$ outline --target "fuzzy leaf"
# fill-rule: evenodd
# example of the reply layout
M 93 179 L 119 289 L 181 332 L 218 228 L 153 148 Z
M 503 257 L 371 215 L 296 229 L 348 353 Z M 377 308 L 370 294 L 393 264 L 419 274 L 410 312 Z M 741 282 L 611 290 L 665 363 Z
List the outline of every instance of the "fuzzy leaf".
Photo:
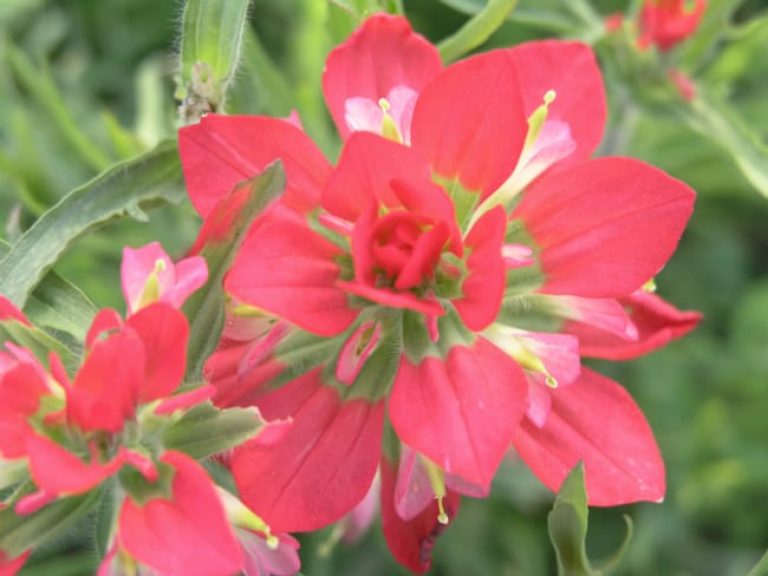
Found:
M 95 490 L 86 495 L 61 499 L 28 516 L 17 516 L 11 507 L 0 511 L 0 550 L 7 552 L 12 558 L 31 548 L 35 548 L 66 528 L 79 519 L 97 502 L 100 496 L 100 490 Z
M 208 107 L 201 112 L 220 110 L 224 103 L 227 88 L 235 73 L 241 54 L 249 0 L 187 0 L 183 16 L 181 46 L 181 95 L 188 103 L 199 98 L 204 106 Z
M 222 285 L 224 277 L 240 247 L 252 222 L 267 206 L 270 202 L 282 194 L 285 188 L 285 174 L 280 161 L 269 166 L 260 174 L 239 187 L 216 208 L 204 225 L 198 242 L 203 244 L 193 249 L 206 259 L 209 272 L 208 283 L 190 298 L 184 309 L 191 323 L 188 350 L 188 375 L 198 379 L 206 360 L 217 344 L 223 327 L 225 295 Z M 222 222 L 226 217 L 226 226 L 217 227 L 216 221 Z M 230 212 L 234 209 L 238 210 L 234 215 Z M 210 229 L 205 228 L 210 223 Z
M 191 410 L 165 431 L 164 443 L 165 449 L 181 451 L 198 460 L 234 448 L 257 434 L 265 423 L 255 408 L 231 408 L 220 410 L 208 402 Z
M 42 216 L 18 239 L 0 262 L 0 292 L 21 308 L 25 305 L 30 293 L 64 252 L 76 239 L 112 218 L 128 215 L 136 217 L 144 216 L 139 204 L 159 201 L 176 202 L 184 198 L 180 183 L 180 168 L 175 143 L 167 141 L 145 155 L 130 161 L 117 164 L 88 183 L 68 194 Z

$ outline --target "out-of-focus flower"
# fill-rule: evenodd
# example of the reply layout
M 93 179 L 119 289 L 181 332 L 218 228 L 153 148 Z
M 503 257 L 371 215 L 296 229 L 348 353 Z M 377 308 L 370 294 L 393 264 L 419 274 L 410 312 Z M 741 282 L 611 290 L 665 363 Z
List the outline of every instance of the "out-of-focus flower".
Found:
M 669 50 L 692 35 L 698 27 L 702 16 L 706 8 L 706 0 L 644 0 L 639 19 L 640 45 L 644 47 L 654 45 L 663 51 Z

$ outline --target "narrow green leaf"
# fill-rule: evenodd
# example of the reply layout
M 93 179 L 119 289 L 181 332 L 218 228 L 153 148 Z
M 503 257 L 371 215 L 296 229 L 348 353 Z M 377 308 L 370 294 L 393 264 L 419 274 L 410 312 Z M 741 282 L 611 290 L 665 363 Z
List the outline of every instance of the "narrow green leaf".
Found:
M 172 449 L 181 451 L 196 459 L 201 459 L 233 448 L 255 436 L 265 424 L 255 408 L 230 408 L 223 410 L 217 409 L 209 402 L 191 410 L 165 431 L 164 443 L 165 449 Z
M 0 342 L 10 341 L 32 352 L 40 361 L 45 362 L 50 351 L 57 353 L 67 368 L 73 368 L 79 361 L 79 350 L 69 344 L 62 339 L 56 338 L 50 334 L 36 327 L 31 327 L 14 320 L 2 320 L 0 324 Z
M 99 145 L 92 141 L 86 133 L 82 131 L 64 103 L 60 93 L 49 73 L 44 69 L 39 71 L 24 53 L 9 45 L 7 49 L 8 60 L 15 75 L 23 86 L 52 119 L 54 124 L 90 167 L 97 171 L 105 170 L 111 163 L 110 157 L 103 152 Z
M 227 87 L 235 74 L 240 58 L 249 0 L 187 0 L 183 16 L 181 46 L 181 88 L 180 96 L 185 99 L 182 108 L 183 119 L 187 121 L 196 121 L 202 113 L 213 111 L 222 111 L 225 103 Z
M 586 542 L 588 527 L 588 508 L 583 463 L 580 462 L 565 479 L 556 498 L 554 506 L 548 517 L 549 535 L 556 552 L 559 576 L 604 576 L 611 573 L 619 564 L 628 548 L 633 532 L 633 525 L 629 517 L 624 516 L 627 527 L 627 533 L 619 549 L 609 558 L 601 563 L 600 568 L 594 568 L 587 555 Z
M 252 222 L 266 207 L 272 201 L 283 193 L 285 186 L 285 175 L 280 161 L 270 165 L 259 175 L 243 184 L 232 193 L 229 199 L 239 202 L 238 195 L 245 193 L 247 196 L 236 214 L 232 218 L 225 231 L 219 231 L 211 241 L 207 242 L 200 253 L 207 261 L 209 273 L 208 283 L 187 302 L 185 310 L 190 321 L 190 335 L 188 349 L 188 375 L 192 380 L 199 379 L 205 361 L 218 342 L 225 318 L 225 296 L 222 285 L 225 274 L 229 268 Z M 232 207 L 228 205 L 219 205 L 217 211 L 229 211 Z
M 681 115 L 691 128 L 725 150 L 732 158 L 742 173 L 761 194 L 768 197 L 768 147 L 759 139 L 758 134 L 751 131 L 725 101 L 719 101 L 699 88 L 696 98 L 687 106 L 681 105 L 679 109 Z
M 95 490 L 83 496 L 64 498 L 46 506 L 37 512 L 27 516 L 17 516 L 11 508 L 0 511 L 0 550 L 6 551 L 13 558 L 31 548 L 36 548 L 47 540 L 69 527 L 91 509 L 98 500 L 100 495 L 100 490 Z
M 0 291 L 20 307 L 24 306 L 31 291 L 72 242 L 85 233 L 91 231 L 108 220 L 128 214 L 135 217 L 141 215 L 140 205 L 156 201 L 177 202 L 184 197 L 181 185 L 181 174 L 175 142 L 166 142 L 139 158 L 116 165 L 87 184 L 69 193 L 39 219 L 24 233 L 0 262 Z
M 768 552 L 766 552 L 757 565 L 749 572 L 747 576 L 768 576 Z
M 583 464 L 579 463 L 564 481 L 556 498 L 554 506 L 548 517 L 549 534 L 557 555 L 558 571 L 559 576 L 595 576 L 587 557 L 585 544 L 588 524 L 588 513 Z
M 505 21 L 515 8 L 518 0 L 489 0 L 484 8 L 469 20 L 461 29 L 441 42 L 438 46 L 442 58 L 445 63 L 451 62 L 468 53 L 485 42 Z
M 79 340 L 84 340 L 89 324 L 97 309 L 88 297 L 76 286 L 63 278 L 54 271 L 49 271 L 32 293 L 25 308 L 25 312 L 34 325 L 64 331 L 72 335 Z M 0 239 L 0 259 L 10 250 L 10 245 Z

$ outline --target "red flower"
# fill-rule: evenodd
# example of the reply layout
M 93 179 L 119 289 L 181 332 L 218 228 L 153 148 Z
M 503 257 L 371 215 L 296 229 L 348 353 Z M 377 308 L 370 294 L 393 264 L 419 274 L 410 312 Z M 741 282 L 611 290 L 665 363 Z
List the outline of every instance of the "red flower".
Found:
M 0 576 L 13 576 L 21 569 L 31 553 L 28 551 L 14 558 L 10 558 L 0 549 Z
M 693 34 L 698 26 L 706 6 L 706 0 L 694 0 L 693 6 L 689 6 L 687 0 L 645 0 L 640 15 L 639 25 L 641 46 L 656 45 L 663 51 L 667 51 Z
M 123 547 L 140 562 L 164 575 L 174 575 L 227 576 L 238 572 L 244 568 L 243 552 L 227 519 L 213 484 L 203 467 L 183 453 L 169 451 L 159 460 L 173 469 L 173 476 L 169 497 L 152 498 L 142 504 L 127 498 L 121 507 L 119 521 L 119 540 Z
M 230 463 L 245 502 L 279 530 L 311 530 L 339 519 L 365 497 L 377 469 L 385 411 L 400 442 L 430 464 L 442 497 L 458 492 L 473 496 L 485 494 L 503 455 L 512 442 L 547 486 L 559 486 L 565 465 L 585 460 L 590 501 L 604 503 L 659 498 L 663 491 L 663 467 L 653 438 L 638 409 L 618 386 L 579 370 L 577 336 L 528 332 L 531 303 L 541 302 L 545 325 L 565 330 L 563 321 L 579 315 L 565 300 L 591 303 L 602 324 L 637 341 L 641 334 L 616 299 L 627 298 L 661 269 L 673 251 L 692 209 L 694 194 L 687 186 L 640 162 L 621 158 L 588 159 L 601 139 L 606 105 L 601 78 L 590 49 L 579 43 L 544 41 L 478 55 L 441 70 L 435 48 L 413 33 L 403 18 L 374 16 L 329 56 L 322 87 L 346 145 L 333 171 L 306 135 L 286 122 L 262 118 L 209 116 L 180 132 L 180 148 L 190 196 L 204 217 L 239 181 L 253 176 L 273 159 L 283 158 L 288 180 L 287 198 L 255 223 L 224 283 L 228 293 L 262 318 L 279 317 L 279 338 L 262 331 L 252 346 L 227 340 L 206 367 L 223 404 L 256 403 L 268 419 L 292 416 L 294 424 L 281 440 L 268 446 L 251 444 L 235 452 Z M 418 571 L 428 564 L 420 555 L 437 532 L 430 511 L 399 558 Z M 561 442 L 559 467 L 539 452 Z M 586 417 L 569 409 L 584 398 L 594 400 Z M 388 501 L 389 524 L 410 521 Z M 607 413 L 627 417 L 610 419 L 613 427 L 599 426 Z

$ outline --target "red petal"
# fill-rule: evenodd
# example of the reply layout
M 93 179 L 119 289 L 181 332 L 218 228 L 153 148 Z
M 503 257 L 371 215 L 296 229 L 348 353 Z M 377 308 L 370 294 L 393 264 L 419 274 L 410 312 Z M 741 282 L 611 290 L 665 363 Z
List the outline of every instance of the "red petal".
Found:
M 385 306 L 396 308 L 409 309 L 419 312 L 428 316 L 440 316 L 446 313 L 445 311 L 437 300 L 420 298 L 414 294 L 409 292 L 398 292 L 384 288 L 378 288 L 371 286 L 350 282 L 346 282 L 338 281 L 337 286 L 349 292 Z
M 133 417 L 141 388 L 144 383 L 146 358 L 143 343 L 133 331 L 123 330 L 113 334 L 106 340 L 96 342 L 67 392 L 67 419 L 84 431 L 100 430 L 115 433 L 121 430 L 125 421 Z
M 335 335 L 344 330 L 356 317 L 358 313 L 347 305 L 347 295 L 335 285 L 341 271 L 335 260 L 342 253 L 340 249 L 306 226 L 289 219 L 276 218 L 260 226 L 245 240 L 225 282 L 225 288 L 239 300 L 278 315 L 308 331 L 325 336 Z
M 483 198 L 497 189 L 512 172 L 518 161 L 528 129 L 514 61 L 505 51 L 494 51 L 463 60 L 447 68 L 427 85 L 421 93 L 414 112 L 412 133 L 413 145 L 431 162 L 433 170 L 440 176 L 449 179 L 457 178 L 466 188 L 479 192 Z
M 330 165 L 317 147 L 305 133 L 288 122 L 280 119 L 256 116 L 227 116 L 208 114 L 198 124 L 186 126 L 179 131 L 179 150 L 188 191 L 192 203 L 203 217 L 209 214 L 218 201 L 224 197 L 240 182 L 253 177 L 262 172 L 267 165 L 278 159 L 282 160 L 287 178 L 287 185 L 284 199 L 287 204 L 301 211 L 311 209 L 319 204 L 320 194 L 331 169 Z
M 405 18 L 380 14 L 366 19 L 362 26 L 343 43 L 329 54 L 323 78 L 323 89 L 328 106 L 341 135 L 346 139 L 354 129 L 380 129 L 380 123 L 367 126 L 365 122 L 358 128 L 349 123 L 355 124 L 354 118 L 347 118 L 347 112 L 355 112 L 353 104 L 364 105 L 380 115 L 379 101 L 382 97 L 388 99 L 391 106 L 390 112 L 407 143 L 410 131 L 410 122 L 415 100 L 425 83 L 438 73 L 442 67 L 437 49 L 421 36 L 414 33 Z
M 458 476 L 471 483 L 483 486 L 489 485 L 526 408 L 527 385 L 522 371 L 512 359 L 485 339 L 480 338 L 471 346 L 453 346 L 444 359 L 428 356 L 416 366 L 404 355 L 396 378 L 390 401 L 390 417 L 395 430 L 402 441 L 432 460 L 448 473 Z
M 390 207 L 402 204 L 391 188 L 393 180 L 415 181 L 421 183 L 431 183 L 429 167 L 425 160 L 414 150 L 376 135 L 361 132 L 352 135 L 345 145 L 336 169 L 329 179 L 322 197 L 322 204 L 325 209 L 337 216 L 352 222 L 358 219 L 374 198 L 384 205 Z
M 228 522 L 212 481 L 203 467 L 187 456 L 178 452 L 166 452 L 161 460 L 175 469 L 172 486 L 172 499 L 156 498 L 140 506 L 127 497 L 120 511 L 119 525 L 121 541 L 130 554 L 144 564 L 164 575 L 173 576 L 197 575 L 202 576 L 229 575 L 240 572 L 244 564 L 243 553 Z
M 124 453 L 120 453 L 108 463 L 86 463 L 64 448 L 48 439 L 32 433 L 27 440 L 27 453 L 29 461 L 30 473 L 37 487 L 47 493 L 59 495 L 72 495 L 87 492 L 118 471 L 125 461 Z
M 31 553 L 31 550 L 23 553 L 14 558 L 9 558 L 4 551 L 0 550 L 0 576 L 13 576 L 21 569 Z
M 505 269 L 502 254 L 502 247 L 506 226 L 506 215 L 502 207 L 497 207 L 486 214 L 473 226 L 466 240 L 466 246 L 471 252 L 467 262 L 469 274 L 462 285 L 463 296 L 453 303 L 466 326 L 474 331 L 481 331 L 497 318 L 500 308 L 505 286 Z
M 588 45 L 577 42 L 567 42 L 556 40 L 547 40 L 524 43 L 508 50 L 517 67 L 520 88 L 526 117 L 530 116 L 543 102 L 544 94 L 549 90 L 556 91 L 556 100 L 549 105 L 547 120 L 564 122 L 568 124 L 571 136 L 578 147 L 565 161 L 583 160 L 589 157 L 601 141 L 606 117 L 606 98 L 601 73 L 592 50 Z
M 630 317 L 638 331 L 638 338 L 632 341 L 584 324 L 572 322 L 565 325 L 563 329 L 579 337 L 580 351 L 583 355 L 614 360 L 625 360 L 635 358 L 665 346 L 668 342 L 682 337 L 694 329 L 702 318 L 700 313 L 693 311 L 681 311 L 657 296 L 641 290 L 619 301 L 630 311 Z
M 30 322 L 20 310 L 6 297 L 0 294 L 0 321 L 15 320 L 27 326 L 31 326 Z
M 384 410 L 383 399 L 374 404 L 359 398 L 343 402 L 335 389 L 322 385 L 319 368 L 305 377 L 313 379 L 314 391 L 293 415 L 293 424 L 281 439 L 271 445 L 261 445 L 255 440 L 236 450 L 232 458 L 232 470 L 243 501 L 268 523 L 274 531 L 305 531 L 318 529 L 338 520 L 351 510 L 364 498 L 374 477 L 379 458 Z
M 515 435 L 514 446 L 537 477 L 549 488 L 556 491 L 570 471 L 580 461 L 584 462 L 589 505 L 612 506 L 639 501 L 659 502 L 663 499 L 665 491 L 664 465 L 651 430 L 642 413 L 625 389 L 616 383 L 590 370 L 583 369 L 581 379 L 570 386 L 549 391 L 552 397 L 551 411 L 544 426 L 540 429 L 526 419 Z
M 145 378 L 141 386 L 138 402 L 143 403 L 169 396 L 180 384 L 186 371 L 186 352 L 189 327 L 186 318 L 182 312 L 168 304 L 156 303 L 142 309 L 128 318 L 125 324 L 135 331 L 144 344 L 146 361 L 145 368 Z
M 544 174 L 529 187 L 512 216 L 521 219 L 541 251 L 540 260 L 547 278 L 542 293 L 600 297 L 624 296 L 634 291 L 658 272 L 670 257 L 692 212 L 695 194 L 688 186 L 657 169 L 628 158 L 602 158 L 588 161 L 555 173 Z
M 436 500 L 412 520 L 406 521 L 400 518 L 395 508 L 395 487 L 397 475 L 397 467 L 383 459 L 381 463 L 382 484 L 381 501 L 382 529 L 389 548 L 394 558 L 401 564 L 414 572 L 421 574 L 429 570 L 431 563 L 432 550 L 439 535 L 445 530 L 446 526 L 438 522 L 439 509 Z M 456 493 L 448 491 L 444 500 L 444 507 L 450 519 L 455 518 L 460 504 L 460 498 Z

